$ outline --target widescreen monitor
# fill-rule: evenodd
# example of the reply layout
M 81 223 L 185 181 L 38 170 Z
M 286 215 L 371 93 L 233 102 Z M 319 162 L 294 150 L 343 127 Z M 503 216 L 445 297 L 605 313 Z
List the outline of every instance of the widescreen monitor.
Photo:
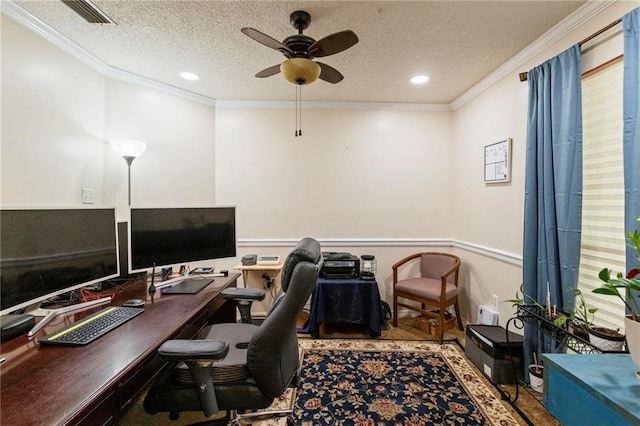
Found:
M 0 314 L 7 314 L 30 306 L 57 295 L 119 276 L 118 248 L 115 208 L 110 208 L 3 208 L 0 213 Z
M 138 272 L 152 268 L 171 267 L 196 262 L 223 258 L 236 257 L 235 207 L 178 207 L 176 208 L 131 208 L 129 244 L 129 272 Z

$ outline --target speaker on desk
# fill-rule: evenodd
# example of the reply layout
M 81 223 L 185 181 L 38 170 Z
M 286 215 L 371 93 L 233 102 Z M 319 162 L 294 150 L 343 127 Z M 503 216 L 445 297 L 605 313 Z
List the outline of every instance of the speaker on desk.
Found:
M 0 341 L 6 341 L 27 333 L 35 324 L 35 318 L 33 315 L 25 314 L 9 314 L 0 316 Z

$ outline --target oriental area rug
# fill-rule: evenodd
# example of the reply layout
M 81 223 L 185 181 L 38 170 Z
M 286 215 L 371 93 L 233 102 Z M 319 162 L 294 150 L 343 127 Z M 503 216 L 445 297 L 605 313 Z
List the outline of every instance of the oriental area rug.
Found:
M 469 364 L 456 343 L 439 344 L 426 341 L 334 340 L 319 340 L 301 339 L 299 343 L 301 351 L 301 371 L 293 409 L 293 423 L 297 425 L 513 425 L 523 424 L 516 416 Z
M 527 424 L 506 401 L 501 400 L 495 388 L 470 363 L 457 342 L 446 342 L 442 346 L 432 341 L 339 339 L 304 339 L 299 339 L 301 369 L 297 387 L 289 389 L 267 409 L 293 409 L 292 424 L 300 426 L 339 425 L 379 426 L 388 425 L 431 425 L 523 425 Z M 206 418 L 200 413 L 183 413 L 178 422 L 170 421 L 166 414 L 147 415 L 139 401 L 119 424 L 126 426 L 145 424 L 161 425 L 205 424 Z M 254 426 L 287 426 L 286 418 L 255 421 Z

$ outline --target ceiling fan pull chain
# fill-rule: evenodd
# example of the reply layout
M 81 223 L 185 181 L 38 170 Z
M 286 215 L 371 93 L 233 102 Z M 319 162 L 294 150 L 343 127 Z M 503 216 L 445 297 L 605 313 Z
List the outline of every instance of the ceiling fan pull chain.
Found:
M 295 106 L 294 110 L 295 116 L 295 137 L 299 136 L 298 135 L 298 88 L 296 84 L 295 89 Z
M 299 95 L 299 128 L 298 135 L 301 136 L 302 136 L 302 128 L 301 130 L 302 124 L 302 92 L 301 94 L 302 89 L 302 85 L 297 86 L 299 87 L 300 94 Z

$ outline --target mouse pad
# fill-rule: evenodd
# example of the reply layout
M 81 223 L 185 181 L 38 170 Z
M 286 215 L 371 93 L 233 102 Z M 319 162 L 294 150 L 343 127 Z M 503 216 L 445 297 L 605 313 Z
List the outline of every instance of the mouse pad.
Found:
M 194 278 L 188 278 L 168 288 L 161 289 L 162 294 L 193 294 L 197 293 L 203 289 L 215 280 L 210 279 Z

